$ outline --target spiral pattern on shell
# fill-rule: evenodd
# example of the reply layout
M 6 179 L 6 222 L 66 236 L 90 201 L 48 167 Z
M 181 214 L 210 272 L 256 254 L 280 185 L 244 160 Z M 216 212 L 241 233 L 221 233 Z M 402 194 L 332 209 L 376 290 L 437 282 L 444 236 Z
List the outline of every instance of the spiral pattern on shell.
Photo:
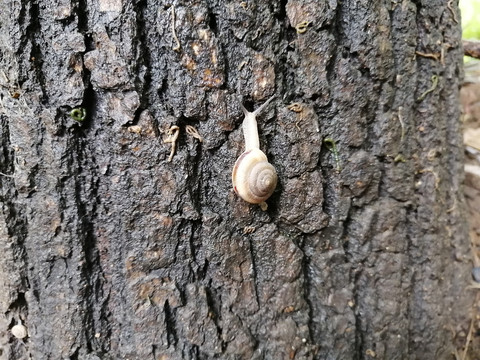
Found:
M 258 204 L 263 202 L 270 197 L 276 188 L 277 180 L 277 174 L 274 167 L 269 163 L 265 154 L 260 149 L 253 149 L 244 152 L 236 161 L 232 174 L 232 181 L 235 192 L 243 199 L 248 202 L 254 204 Z
M 28 336 L 27 328 L 23 325 L 20 323 L 16 325 L 14 325 L 11 329 L 11 331 L 12 335 L 19 339 L 22 339 Z

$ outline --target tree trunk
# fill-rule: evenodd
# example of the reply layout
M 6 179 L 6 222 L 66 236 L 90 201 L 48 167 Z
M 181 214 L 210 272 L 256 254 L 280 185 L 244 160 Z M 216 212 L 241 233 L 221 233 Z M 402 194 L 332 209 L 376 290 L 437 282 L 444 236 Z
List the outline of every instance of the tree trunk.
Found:
M 451 359 L 465 325 L 473 294 L 464 290 L 470 278 L 469 250 L 462 187 L 463 152 L 459 118 L 458 92 L 463 53 L 458 8 L 446 0 L 361 1 L 355 0 L 223 1 L 35 0 L 0 0 L 1 195 L 0 359 Z M 251 111 L 275 93 L 276 98 L 257 116 L 261 146 L 278 173 L 278 185 L 265 211 L 238 198 L 232 190 L 231 171 L 243 148 L 241 101 Z M 29 335 L 16 339 L 9 330 L 21 320 Z M 168 162 L 172 146 L 171 126 L 179 126 L 173 158 Z M 197 129 L 203 142 L 186 133 L 187 124 Z

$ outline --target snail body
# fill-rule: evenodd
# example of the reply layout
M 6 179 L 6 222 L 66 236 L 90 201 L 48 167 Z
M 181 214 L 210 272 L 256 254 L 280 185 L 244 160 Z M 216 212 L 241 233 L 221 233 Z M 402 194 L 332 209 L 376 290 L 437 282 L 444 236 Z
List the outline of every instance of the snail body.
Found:
M 274 97 L 271 97 L 261 106 L 253 112 L 250 112 L 241 105 L 245 118 L 242 125 L 245 141 L 245 150 L 237 160 L 234 166 L 232 174 L 232 182 L 234 190 L 242 199 L 250 203 L 262 205 L 262 208 L 266 208 L 265 202 L 273 193 L 276 187 L 277 181 L 277 174 L 274 167 L 268 161 L 267 157 L 259 148 L 259 140 L 256 117 Z

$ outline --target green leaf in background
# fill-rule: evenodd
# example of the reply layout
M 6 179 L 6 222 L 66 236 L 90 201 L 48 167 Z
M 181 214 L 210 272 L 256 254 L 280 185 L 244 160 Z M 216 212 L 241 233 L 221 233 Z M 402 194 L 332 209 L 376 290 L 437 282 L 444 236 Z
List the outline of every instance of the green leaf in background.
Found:
M 480 40 L 480 0 L 460 0 L 459 4 L 461 12 L 463 35 L 463 39 L 473 39 Z

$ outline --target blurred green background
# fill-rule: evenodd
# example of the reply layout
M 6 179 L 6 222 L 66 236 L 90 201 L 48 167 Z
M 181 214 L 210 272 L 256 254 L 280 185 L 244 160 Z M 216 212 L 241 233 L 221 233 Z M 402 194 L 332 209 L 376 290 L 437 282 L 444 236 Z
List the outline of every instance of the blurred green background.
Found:
M 459 3 L 461 13 L 463 32 L 463 39 L 473 39 L 480 40 L 480 0 L 460 0 Z

